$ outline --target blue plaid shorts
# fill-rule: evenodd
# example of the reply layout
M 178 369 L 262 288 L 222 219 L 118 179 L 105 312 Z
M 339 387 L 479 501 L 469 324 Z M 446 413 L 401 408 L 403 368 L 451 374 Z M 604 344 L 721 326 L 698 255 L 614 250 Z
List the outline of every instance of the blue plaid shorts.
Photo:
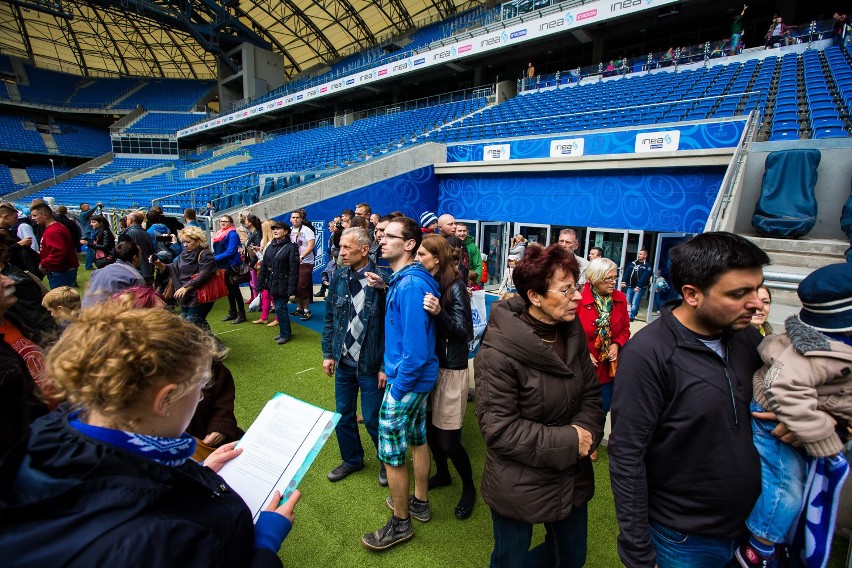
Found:
M 430 393 L 421 393 L 409 392 L 398 401 L 394 401 L 391 396 L 391 386 L 387 385 L 379 412 L 379 435 L 378 454 L 381 461 L 392 466 L 401 466 L 405 464 L 406 454 L 409 445 L 414 446 L 420 446 L 426 444 L 426 405 Z

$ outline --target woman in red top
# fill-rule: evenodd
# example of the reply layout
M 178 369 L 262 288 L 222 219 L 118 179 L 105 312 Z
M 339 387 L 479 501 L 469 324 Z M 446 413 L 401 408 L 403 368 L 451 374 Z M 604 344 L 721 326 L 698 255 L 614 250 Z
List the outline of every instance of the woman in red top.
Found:
M 596 258 L 588 266 L 585 272 L 587 282 L 583 289 L 578 314 L 585 333 L 592 363 L 595 368 L 600 383 L 604 415 L 609 412 L 613 391 L 613 382 L 617 366 L 618 354 L 630 336 L 629 319 L 625 294 L 616 290 L 617 276 L 617 266 L 612 260 L 605 258 Z M 592 461 L 596 461 L 596 451 L 592 456 Z

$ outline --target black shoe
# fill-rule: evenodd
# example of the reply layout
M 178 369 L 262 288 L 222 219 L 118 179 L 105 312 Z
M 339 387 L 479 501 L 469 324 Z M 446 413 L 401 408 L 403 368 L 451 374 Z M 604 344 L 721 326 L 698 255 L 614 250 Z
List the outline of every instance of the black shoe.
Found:
M 462 496 L 454 511 L 455 517 L 460 520 L 468 519 L 472 513 L 476 498 L 476 492 L 474 490 L 469 493 L 462 492 Z
M 246 314 L 242 313 L 235 318 L 230 322 L 233 324 L 238 324 L 243 323 L 247 321 Z
M 301 309 L 297 309 L 291 312 L 290 313 L 291 316 L 301 316 L 303 313 Z
M 279 345 L 283 345 L 289 342 L 290 338 L 291 337 L 281 337 L 279 336 L 276 340 Z
M 388 485 L 387 473 L 385 464 L 381 463 L 380 470 L 378 477 L 378 481 L 379 485 L 383 487 L 387 487 Z
M 332 482 L 340 481 L 352 473 L 362 470 L 364 468 L 363 464 L 357 467 L 348 464 L 344 462 L 332 470 L 327 476 L 328 480 Z
M 429 478 L 428 483 L 428 488 L 430 491 L 436 488 L 450 486 L 452 482 L 452 479 L 449 474 L 445 475 L 439 475 L 437 474 Z
M 410 519 L 399 519 L 392 515 L 390 519 L 384 527 L 372 533 L 365 534 L 362 538 L 362 544 L 367 548 L 374 551 L 381 551 L 411 539 L 413 535 L 413 527 Z
M 234 312 L 230 312 L 224 317 L 220 320 L 224 322 L 234 320 L 237 316 L 238 315 Z
M 320 291 L 313 296 L 316 298 L 325 298 L 326 294 L 325 291 Z
M 431 511 L 428 500 L 424 502 L 416 499 L 412 494 L 409 498 L 409 515 L 420 522 L 429 522 L 431 518 Z M 388 496 L 386 500 L 386 506 L 392 511 L 394 511 L 392 496 Z
M 303 312 L 299 319 L 302 321 L 306 321 L 310 319 L 312 315 L 311 310 L 306 310 L 308 311 Z

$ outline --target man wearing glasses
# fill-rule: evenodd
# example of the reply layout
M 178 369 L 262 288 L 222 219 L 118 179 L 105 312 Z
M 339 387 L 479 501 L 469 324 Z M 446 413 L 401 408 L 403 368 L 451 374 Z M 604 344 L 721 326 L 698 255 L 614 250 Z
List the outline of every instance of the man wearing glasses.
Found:
M 391 495 L 386 502 L 393 512 L 385 526 L 362 537 L 362 544 L 370 550 L 381 551 L 408 540 L 413 536 L 412 517 L 422 522 L 430 521 L 431 513 L 428 501 L 428 482 L 430 459 L 426 438 L 426 403 L 437 379 L 439 362 L 435 353 L 436 333 L 434 320 L 423 308 L 425 294 L 440 296 L 435 278 L 413 257 L 423 238 L 417 221 L 402 216 L 389 222 L 380 239 L 382 257 L 388 261 L 393 272 L 386 299 L 384 368 L 387 383 L 379 413 L 379 458 L 386 466 Z M 411 448 L 415 481 L 414 495 L 409 497 L 409 473 L 405 460 L 407 448 Z M 367 272 L 368 285 L 382 289 L 385 285 L 380 275 Z

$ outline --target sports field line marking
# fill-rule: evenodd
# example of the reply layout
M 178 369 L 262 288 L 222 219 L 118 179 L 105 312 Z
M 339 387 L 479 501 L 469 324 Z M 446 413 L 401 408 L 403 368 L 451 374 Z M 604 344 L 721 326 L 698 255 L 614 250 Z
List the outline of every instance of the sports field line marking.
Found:
M 239 331 L 239 329 L 234 329 L 230 330 L 213 333 L 216 335 L 221 335 L 237 331 Z
M 295 373 L 293 374 L 297 375 L 310 371 L 314 370 L 316 368 L 309 368 Z

